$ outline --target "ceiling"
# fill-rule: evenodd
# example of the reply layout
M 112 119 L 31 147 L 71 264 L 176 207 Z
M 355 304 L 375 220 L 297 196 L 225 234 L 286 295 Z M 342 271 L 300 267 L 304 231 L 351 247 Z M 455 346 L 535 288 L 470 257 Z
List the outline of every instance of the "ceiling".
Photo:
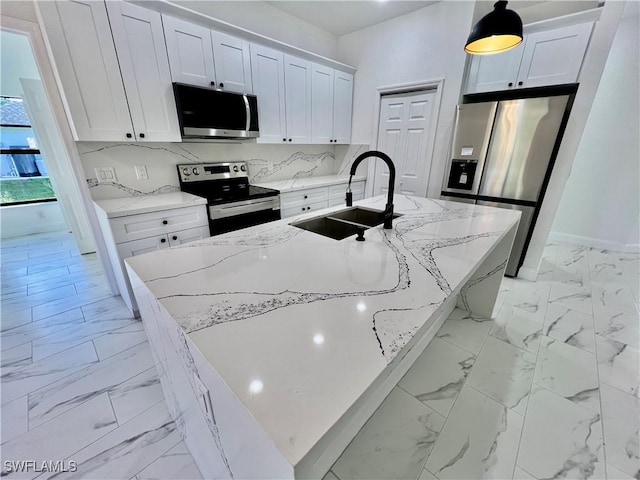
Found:
M 402 0 L 345 0 L 337 1 L 333 0 L 317 1 L 267 1 L 268 4 L 322 29 L 338 37 L 419 9 L 438 2 L 434 1 Z

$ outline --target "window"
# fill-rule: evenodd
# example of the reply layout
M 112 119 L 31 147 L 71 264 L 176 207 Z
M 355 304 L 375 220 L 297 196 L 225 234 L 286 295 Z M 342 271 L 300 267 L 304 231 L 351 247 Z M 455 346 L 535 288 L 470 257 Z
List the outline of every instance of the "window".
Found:
M 0 96 L 0 206 L 21 204 L 56 200 L 46 168 L 35 140 L 35 136 L 32 129 L 21 98 Z

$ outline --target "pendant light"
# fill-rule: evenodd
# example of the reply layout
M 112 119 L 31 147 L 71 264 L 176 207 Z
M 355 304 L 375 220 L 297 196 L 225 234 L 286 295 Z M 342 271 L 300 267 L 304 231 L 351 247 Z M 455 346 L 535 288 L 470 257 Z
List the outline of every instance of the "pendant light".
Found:
M 493 11 L 481 18 L 472 30 L 468 38 L 465 48 L 465 52 L 474 55 L 487 55 L 505 52 L 519 45 L 523 39 L 523 30 L 522 21 L 517 13 L 511 10 L 506 9 L 508 1 L 500 0 L 495 3 Z

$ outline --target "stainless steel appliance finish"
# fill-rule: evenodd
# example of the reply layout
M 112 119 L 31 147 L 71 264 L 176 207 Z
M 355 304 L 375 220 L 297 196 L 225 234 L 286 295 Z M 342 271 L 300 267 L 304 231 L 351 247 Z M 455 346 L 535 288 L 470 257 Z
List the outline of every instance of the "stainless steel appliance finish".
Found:
M 181 191 L 207 198 L 210 233 L 216 235 L 256 225 L 281 218 L 279 191 L 271 189 L 250 185 L 248 181 L 248 168 L 245 162 L 227 162 L 221 163 L 187 164 L 177 165 Z
M 259 130 L 257 97 L 252 95 L 228 92 L 178 83 L 173 83 L 173 88 L 180 128 L 183 139 L 194 140 L 211 140 L 220 139 L 243 140 L 259 137 Z
M 473 198 L 455 197 L 451 196 L 442 195 L 439 197 L 443 200 L 451 201 L 468 204 L 475 204 L 477 199 Z
M 280 203 L 279 196 L 274 196 L 261 199 L 240 201 L 236 202 L 218 205 L 209 205 L 209 219 L 214 220 L 266 210 L 280 210 Z
M 537 201 L 551 158 L 552 153 L 570 95 L 523 99 L 499 102 L 484 169 L 478 195 L 516 200 Z
M 459 188 L 455 186 L 449 186 L 451 178 L 448 174 L 444 180 L 443 191 L 462 193 L 477 193 L 480 182 L 480 175 L 482 171 L 492 127 L 498 102 L 486 102 L 488 103 L 465 104 L 457 106 L 456 123 L 449 161 L 446 171 L 450 173 L 456 161 L 477 162 L 475 168 L 476 173 L 471 184 L 470 188 Z
M 449 164 L 444 177 L 441 198 L 452 201 L 519 210 L 522 215 L 506 271 L 506 275 L 515 276 L 525 256 L 528 243 L 542 200 L 545 183 L 549 177 L 570 106 L 574 94 L 566 90 L 549 96 L 505 100 L 459 105 Z M 475 171 L 470 167 L 477 161 Z
M 522 213 L 512 248 L 512 253 L 509 258 L 505 274 L 511 276 L 515 276 L 518 270 L 520 257 L 522 253 L 527 239 L 527 235 L 535 212 L 535 207 L 504 203 L 482 201 L 478 200 L 476 203 L 480 205 L 506 209 L 517 210 Z

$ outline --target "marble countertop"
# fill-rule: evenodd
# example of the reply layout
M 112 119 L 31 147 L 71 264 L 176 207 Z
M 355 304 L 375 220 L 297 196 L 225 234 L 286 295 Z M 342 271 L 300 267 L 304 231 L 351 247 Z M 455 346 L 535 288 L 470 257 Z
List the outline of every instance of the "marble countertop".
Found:
M 306 189 L 348 183 L 349 177 L 348 175 L 331 175 L 327 176 L 323 176 L 302 178 L 296 178 L 288 180 L 275 181 L 271 182 L 255 183 L 254 185 L 278 190 L 282 193 L 286 193 Z M 354 176 L 352 182 L 366 180 L 366 176 Z
M 94 204 L 105 212 L 108 218 L 114 218 L 159 211 L 193 206 L 198 205 L 206 205 L 207 201 L 205 198 L 182 192 L 172 192 L 170 193 L 120 198 L 94 201 Z
M 445 300 L 465 283 L 503 237 L 518 221 L 520 212 L 423 198 L 395 195 L 394 202 L 399 216 L 390 231 L 377 227 L 365 231 L 366 242 L 356 242 L 353 236 L 339 241 L 290 226 L 289 222 L 342 208 L 331 208 L 127 259 L 128 263 L 269 435 L 286 458 L 295 466 L 382 373 L 419 329 L 428 323 Z M 383 210 L 386 197 L 380 196 L 355 203 Z

